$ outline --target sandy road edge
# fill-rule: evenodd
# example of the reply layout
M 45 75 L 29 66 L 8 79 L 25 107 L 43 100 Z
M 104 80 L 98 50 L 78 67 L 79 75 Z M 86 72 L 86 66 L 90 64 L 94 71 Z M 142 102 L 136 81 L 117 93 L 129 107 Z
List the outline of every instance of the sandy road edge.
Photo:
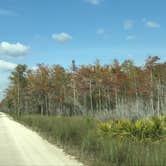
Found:
M 22 122 L 21 122 L 13 117 L 10 113 L 2 112 L 0 112 L 0 115 L 8 116 L 6 117 L 8 118 L 12 121 L 13 121 L 19 125 L 20 125 L 33 132 L 43 139 L 43 141 L 47 142 L 47 143 L 52 145 L 50 146 L 55 146 L 53 147 L 60 149 L 58 150 L 63 151 L 64 155 L 71 158 L 73 160 L 79 161 L 77 162 L 82 164 L 81 165 L 85 165 L 85 161 L 84 164 L 80 163 L 83 162 L 79 160 L 81 159 L 77 156 L 73 155 L 73 153 L 66 152 L 64 148 L 61 148 L 63 147 L 59 144 L 58 144 L 54 141 L 45 135 L 41 132 L 40 133 L 40 129 L 37 129 L 36 127 L 36 129 L 27 125 L 26 123 Z

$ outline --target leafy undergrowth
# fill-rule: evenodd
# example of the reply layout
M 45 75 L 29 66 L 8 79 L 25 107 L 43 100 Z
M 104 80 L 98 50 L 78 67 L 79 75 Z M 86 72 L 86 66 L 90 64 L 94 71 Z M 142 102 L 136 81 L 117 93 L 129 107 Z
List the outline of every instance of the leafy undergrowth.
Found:
M 74 150 L 74 155 L 78 156 L 87 161 L 89 165 L 98 166 L 145 166 L 149 165 L 154 166 L 164 166 L 166 162 L 166 118 L 165 116 L 155 117 L 149 119 L 145 119 L 133 121 L 125 120 L 117 121 L 119 120 L 113 120 L 105 122 L 101 122 L 97 121 L 92 118 L 82 117 L 49 117 L 37 115 L 23 115 L 17 119 L 13 114 L 13 117 L 18 121 L 36 130 L 48 138 L 52 138 L 50 140 L 59 144 L 65 148 Z
M 152 117 L 148 119 L 141 119 L 133 121 L 129 120 L 113 120 L 109 122 L 110 121 L 103 123 L 102 121 L 99 125 L 98 128 L 101 133 L 100 135 L 109 135 L 112 137 L 114 137 L 124 139 L 128 138 L 129 139 L 135 142 L 141 142 L 145 143 L 154 142 L 160 141 L 166 139 L 166 116 L 155 116 L 157 117 Z

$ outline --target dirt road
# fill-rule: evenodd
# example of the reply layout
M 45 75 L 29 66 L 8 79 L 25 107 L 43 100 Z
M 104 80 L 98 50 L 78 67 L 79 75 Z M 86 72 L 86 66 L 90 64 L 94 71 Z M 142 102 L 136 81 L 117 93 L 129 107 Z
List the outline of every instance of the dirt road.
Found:
M 0 166 L 78 166 L 83 165 L 71 156 L 65 154 L 62 149 L 60 149 L 57 147 L 49 143 L 45 140 L 41 138 L 38 134 L 33 131 L 14 121 L 6 115 L 5 114 L 0 112 Z

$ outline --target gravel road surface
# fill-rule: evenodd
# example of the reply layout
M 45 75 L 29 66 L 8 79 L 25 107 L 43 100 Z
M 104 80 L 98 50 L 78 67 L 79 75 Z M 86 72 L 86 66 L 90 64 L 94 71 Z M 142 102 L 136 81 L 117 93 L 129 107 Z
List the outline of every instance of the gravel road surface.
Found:
M 49 143 L 45 140 L 40 137 L 37 133 L 16 122 L 9 117 L 5 114 L 0 112 L 0 166 L 83 166 L 83 164 L 79 162 L 73 157 L 64 153 L 63 150 Z

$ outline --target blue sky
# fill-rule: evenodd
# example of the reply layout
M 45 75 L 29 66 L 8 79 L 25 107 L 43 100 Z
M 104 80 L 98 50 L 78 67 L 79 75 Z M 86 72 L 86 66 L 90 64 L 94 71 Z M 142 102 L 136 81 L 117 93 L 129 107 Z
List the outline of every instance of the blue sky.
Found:
M 6 0 L 4 1 L 0 0 L 0 72 L 1 77 L 0 84 L 0 97 L 8 82 L 7 77 L 16 64 L 23 63 L 27 64 L 32 67 L 39 63 L 54 64 L 60 64 L 67 67 L 71 64 L 72 59 L 75 59 L 77 64 L 86 64 L 93 63 L 97 58 L 101 60 L 102 63 L 110 63 L 115 57 L 121 61 L 125 59 L 132 59 L 139 65 L 143 64 L 148 55 L 157 55 L 164 61 L 166 60 L 165 56 L 166 36 L 166 9 L 166 0 Z

